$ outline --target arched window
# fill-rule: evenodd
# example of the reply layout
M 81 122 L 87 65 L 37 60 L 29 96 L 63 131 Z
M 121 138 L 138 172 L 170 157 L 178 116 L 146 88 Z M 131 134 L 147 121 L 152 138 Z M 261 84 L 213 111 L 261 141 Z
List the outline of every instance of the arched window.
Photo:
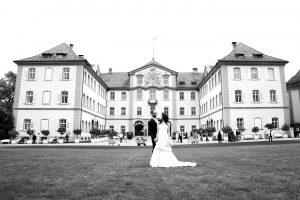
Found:
M 137 115 L 140 115 L 138 116 L 142 115 L 142 107 L 137 107 Z

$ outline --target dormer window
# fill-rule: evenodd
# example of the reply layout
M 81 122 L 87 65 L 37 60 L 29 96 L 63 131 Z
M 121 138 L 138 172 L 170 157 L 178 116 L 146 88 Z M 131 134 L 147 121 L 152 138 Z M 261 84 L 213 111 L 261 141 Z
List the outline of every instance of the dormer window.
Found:
M 192 86 L 193 85 L 196 85 L 198 83 L 195 81 L 191 81 Z
M 68 54 L 66 53 L 56 53 L 56 58 L 62 58 L 66 56 Z
M 263 58 L 263 54 L 261 53 L 253 53 L 252 55 L 255 57 L 261 58 L 262 56 Z
M 43 58 L 49 58 L 53 56 L 53 54 L 51 53 L 42 53 Z
M 185 81 L 180 81 L 179 84 L 181 85 L 185 85 Z
M 238 57 L 244 57 L 245 54 L 243 53 L 235 53 L 235 56 Z

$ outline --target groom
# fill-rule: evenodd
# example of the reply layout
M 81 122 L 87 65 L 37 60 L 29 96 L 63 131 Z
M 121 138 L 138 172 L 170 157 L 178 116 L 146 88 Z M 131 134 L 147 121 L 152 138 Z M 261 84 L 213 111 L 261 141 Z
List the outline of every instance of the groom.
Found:
M 157 114 L 155 110 L 152 110 L 151 113 L 152 117 L 148 122 L 148 134 L 151 136 L 153 148 L 152 153 L 154 149 L 156 144 L 155 138 L 156 138 L 157 131 L 157 127 L 158 121 L 156 117 L 157 117 Z

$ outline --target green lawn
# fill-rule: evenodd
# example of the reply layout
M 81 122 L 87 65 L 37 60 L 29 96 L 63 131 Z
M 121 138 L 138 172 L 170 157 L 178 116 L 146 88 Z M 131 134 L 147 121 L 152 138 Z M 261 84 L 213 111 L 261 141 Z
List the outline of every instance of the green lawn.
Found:
M 300 199 L 300 143 L 286 144 L 261 145 L 253 146 L 229 146 L 198 148 L 174 148 L 175 153 L 179 160 L 188 161 L 196 161 L 199 165 L 194 168 L 150 168 L 149 163 L 151 152 L 150 148 L 107 149 L 43 148 L 0 148 L 0 199 L 123 199 L 217 199 L 260 199 L 264 200 L 271 199 Z

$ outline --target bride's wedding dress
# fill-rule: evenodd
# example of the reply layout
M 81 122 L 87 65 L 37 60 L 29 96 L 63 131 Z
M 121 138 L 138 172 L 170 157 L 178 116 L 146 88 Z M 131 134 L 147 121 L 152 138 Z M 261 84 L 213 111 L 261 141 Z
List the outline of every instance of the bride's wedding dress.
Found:
M 174 154 L 173 154 L 171 146 L 171 140 L 169 139 L 168 132 L 168 126 L 167 124 L 163 122 L 158 127 L 158 140 L 154 149 L 150 162 L 150 166 L 153 167 L 175 167 L 190 166 L 195 167 L 197 163 L 191 162 L 184 162 L 178 161 Z

